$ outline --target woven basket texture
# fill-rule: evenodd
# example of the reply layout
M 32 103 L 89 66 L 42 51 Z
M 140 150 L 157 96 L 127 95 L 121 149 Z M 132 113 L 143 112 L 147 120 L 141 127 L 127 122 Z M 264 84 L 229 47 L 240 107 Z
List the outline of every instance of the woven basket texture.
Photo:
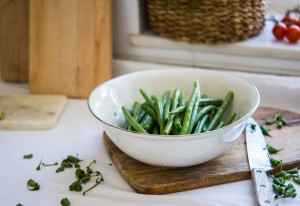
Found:
M 170 0 L 168 4 L 164 5 L 164 0 L 147 0 L 147 15 L 149 25 L 153 32 L 162 37 L 177 41 L 182 41 L 192 43 L 219 44 L 232 43 L 248 39 L 259 34 L 265 25 L 265 7 L 266 2 L 263 0 Z

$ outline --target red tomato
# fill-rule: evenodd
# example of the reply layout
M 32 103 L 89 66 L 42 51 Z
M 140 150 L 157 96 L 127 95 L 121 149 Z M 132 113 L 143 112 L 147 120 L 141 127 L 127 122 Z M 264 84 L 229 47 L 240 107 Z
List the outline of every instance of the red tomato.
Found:
M 284 16 L 282 20 L 280 21 L 283 22 L 288 25 L 296 24 L 295 23 L 295 21 L 298 21 L 296 19 L 290 16 Z
M 299 40 L 300 36 L 300 27 L 296 25 L 291 25 L 293 26 L 288 27 L 286 31 L 286 36 L 289 41 L 289 42 L 294 43 L 295 43 Z
M 300 27 L 300 20 L 296 20 L 295 19 L 294 24 Z
M 287 29 L 286 25 L 284 23 L 280 22 L 274 26 L 272 31 L 274 36 L 276 39 L 281 40 L 285 37 Z

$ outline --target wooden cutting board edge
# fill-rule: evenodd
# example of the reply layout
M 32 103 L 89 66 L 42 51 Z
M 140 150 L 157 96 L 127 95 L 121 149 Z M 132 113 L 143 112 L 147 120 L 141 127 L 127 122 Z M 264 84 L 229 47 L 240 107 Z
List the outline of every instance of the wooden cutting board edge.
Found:
M 144 194 L 164 194 L 177 192 L 187 190 L 205 187 L 249 179 L 251 178 L 251 174 L 247 161 L 247 169 L 241 169 L 241 171 L 236 171 L 228 172 L 228 174 L 224 174 L 220 175 L 220 178 L 213 176 L 213 177 L 208 174 L 199 181 L 192 179 L 188 178 L 179 182 L 172 182 L 174 183 L 167 182 L 164 184 L 154 184 L 148 185 L 143 182 L 139 182 L 139 180 L 133 178 L 134 171 L 131 171 L 130 165 L 138 165 L 145 168 L 149 173 L 144 175 L 149 175 L 150 172 L 164 171 L 166 173 L 171 170 L 174 172 L 174 170 L 187 170 L 187 173 L 192 172 L 199 167 L 199 165 L 183 168 L 169 168 L 157 167 L 145 164 L 138 161 L 128 156 L 118 149 L 104 132 L 103 140 L 108 152 L 117 168 L 120 173 L 123 177 L 131 186 L 136 192 Z M 283 164 L 283 169 L 289 169 L 300 165 L 299 159 L 297 160 L 288 162 Z M 277 171 L 273 170 L 268 172 L 271 174 Z M 124 159 L 128 165 L 124 164 Z M 140 173 L 141 170 L 135 172 Z M 266 108 L 269 109 L 276 109 L 274 108 Z M 263 107 L 259 109 L 266 109 Z M 261 119 L 257 121 L 263 121 Z M 206 164 L 204 162 L 203 166 Z

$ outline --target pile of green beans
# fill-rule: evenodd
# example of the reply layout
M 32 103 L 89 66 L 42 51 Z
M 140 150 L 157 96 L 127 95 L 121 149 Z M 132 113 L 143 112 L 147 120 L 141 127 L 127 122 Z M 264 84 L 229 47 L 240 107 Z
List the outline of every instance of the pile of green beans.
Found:
M 150 96 L 144 89 L 140 89 L 140 92 L 146 102 L 141 103 L 136 101 L 130 109 L 129 109 L 122 105 L 122 110 L 126 120 L 124 126 L 125 129 L 142 133 L 146 133 L 166 135 L 179 135 L 203 133 L 203 132 L 215 130 L 228 125 L 232 123 L 236 117 L 237 114 L 235 112 L 225 115 L 232 102 L 234 94 L 233 91 L 228 91 L 224 99 L 208 97 L 207 95 L 203 94 L 201 96 L 199 81 L 195 79 L 193 90 L 188 100 L 185 100 L 185 94 L 183 90 L 177 89 L 171 94 L 170 90 L 165 91 L 162 97 L 155 95 Z

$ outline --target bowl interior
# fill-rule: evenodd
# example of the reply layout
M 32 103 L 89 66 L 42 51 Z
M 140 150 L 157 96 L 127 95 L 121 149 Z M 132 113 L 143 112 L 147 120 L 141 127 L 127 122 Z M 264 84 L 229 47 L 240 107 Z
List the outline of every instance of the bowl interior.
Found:
M 196 69 L 176 69 L 172 70 L 160 70 L 136 72 L 117 77 L 102 84 L 95 88 L 90 95 L 88 100 L 88 104 L 91 111 L 101 122 L 117 127 L 122 127 L 125 120 L 121 108 L 123 105 L 130 109 L 135 101 L 144 102 L 143 98 L 139 91 L 141 87 L 150 95 L 154 95 L 153 94 L 162 96 L 166 90 L 170 90 L 171 95 L 176 88 L 184 89 L 186 101 L 188 100 L 193 90 L 193 83 L 195 80 L 199 80 L 201 94 L 207 94 L 209 97 L 224 98 L 229 90 L 234 91 L 234 98 L 231 106 L 226 114 L 234 111 L 238 114 L 235 122 L 246 116 L 250 116 L 257 109 L 259 102 L 259 94 L 255 86 L 243 80 L 236 77 L 218 72 Z

